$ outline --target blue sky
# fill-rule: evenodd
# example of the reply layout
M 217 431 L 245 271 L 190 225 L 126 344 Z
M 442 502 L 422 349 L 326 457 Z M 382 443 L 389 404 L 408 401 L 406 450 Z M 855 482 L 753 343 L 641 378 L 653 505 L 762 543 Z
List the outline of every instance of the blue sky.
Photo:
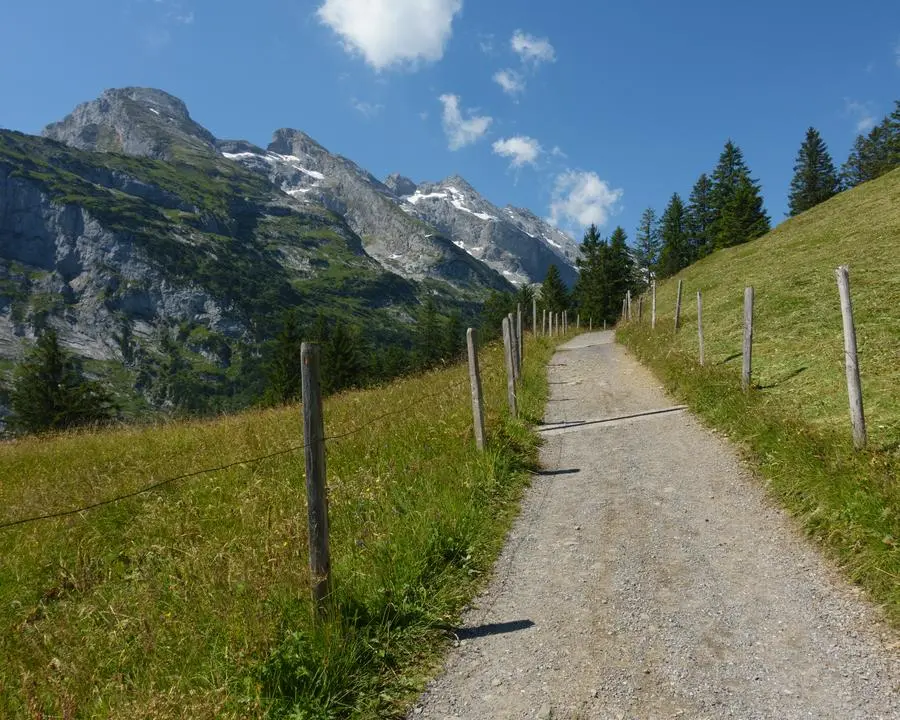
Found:
M 783 219 L 794 157 L 808 125 L 819 127 L 838 165 L 843 162 L 857 132 L 889 112 L 900 95 L 900 2 L 883 0 L 850 3 L 827 0 L 759 0 L 754 3 L 555 0 L 551 2 L 448 0 L 126 0 L 8 0 L 3 11 L 4 32 L 0 50 L 0 126 L 33 133 L 108 87 L 135 85 L 160 87 L 184 99 L 195 119 L 221 138 L 243 138 L 265 146 L 276 127 L 297 127 L 381 177 L 397 170 L 419 182 L 461 173 L 492 202 L 524 206 L 580 235 L 585 223 L 597 220 L 607 234 L 620 223 L 632 237 L 642 210 L 649 205 L 661 211 L 674 190 L 686 196 L 699 173 L 711 170 L 726 139 L 735 139 L 763 188 L 767 208 L 776 223 Z

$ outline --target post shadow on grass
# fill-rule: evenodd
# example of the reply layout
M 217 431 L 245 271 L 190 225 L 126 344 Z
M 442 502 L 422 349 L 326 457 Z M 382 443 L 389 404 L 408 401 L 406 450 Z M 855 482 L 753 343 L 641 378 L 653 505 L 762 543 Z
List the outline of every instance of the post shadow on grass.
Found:
M 727 357 L 717 364 L 725 364 L 731 361 L 742 357 L 742 352 L 737 352 Z
M 458 640 L 468 640 L 490 636 L 504 634 L 528 629 L 534 626 L 534 622 L 528 619 L 519 620 L 499 623 L 490 623 L 468 628 L 457 628 L 453 632 Z
M 542 476 L 546 477 L 563 475 L 576 474 L 580 472 L 581 468 L 571 468 L 569 469 L 543 470 L 534 471 L 532 474 L 538 476 Z
M 792 371 L 781 377 L 767 385 L 757 385 L 756 389 L 763 390 L 775 388 L 796 377 L 808 369 L 804 366 Z

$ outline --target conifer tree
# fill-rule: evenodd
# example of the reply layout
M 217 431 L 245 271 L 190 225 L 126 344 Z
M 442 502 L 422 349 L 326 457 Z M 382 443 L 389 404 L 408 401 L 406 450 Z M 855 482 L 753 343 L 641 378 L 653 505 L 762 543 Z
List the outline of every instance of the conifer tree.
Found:
M 660 234 L 662 245 L 659 267 L 660 277 L 669 277 L 690 264 L 690 251 L 687 220 L 687 213 L 683 201 L 678 193 L 674 193 L 662 216 L 660 223 Z
M 442 353 L 443 360 L 447 362 L 453 362 L 459 359 L 465 344 L 465 330 L 461 316 L 458 311 L 454 311 L 449 317 L 445 326 Z M 523 303 L 523 313 L 526 307 Z M 530 310 L 530 300 L 528 306 Z
M 621 304 L 628 291 L 634 289 L 634 260 L 627 244 L 627 233 L 620 227 L 616 227 L 609 239 L 609 247 L 607 255 L 606 270 L 608 292 L 607 297 L 607 319 L 612 321 L 619 315 Z
M 551 264 L 548 269 L 546 276 L 541 289 L 541 304 L 549 311 L 556 312 L 560 312 L 569 308 L 570 303 L 568 290 L 562 281 L 556 264 Z
M 816 129 L 809 127 L 796 159 L 789 198 L 789 215 L 795 216 L 830 198 L 839 192 L 840 185 L 836 169 L 825 143 Z
M 322 382 L 325 392 L 331 393 L 363 384 L 365 377 L 365 365 L 358 335 L 343 322 L 338 320 L 328 334 L 328 338 L 323 348 L 322 369 Z
M 715 212 L 715 219 L 712 226 L 712 235 L 715 248 L 728 247 L 746 242 L 760 236 L 769 230 L 769 219 L 763 208 L 763 204 L 758 183 L 752 179 L 741 150 L 730 139 L 726 144 L 712 177 L 713 184 L 711 193 L 712 207 Z
M 648 284 L 654 273 L 659 260 L 659 254 L 661 245 L 659 237 L 659 224 L 653 207 L 646 209 L 643 213 L 636 234 L 636 241 L 635 254 L 637 262 L 643 270 L 642 274 L 644 283 Z
M 607 274 L 607 265 L 609 250 L 607 243 L 602 239 L 596 226 L 592 224 L 585 234 L 581 246 L 581 255 L 576 262 L 579 269 L 579 277 L 574 291 L 580 312 L 599 321 L 608 316 L 608 302 L 609 284 Z
M 267 368 L 267 386 L 264 400 L 272 404 L 281 404 L 299 400 L 301 395 L 301 363 L 300 356 L 303 332 L 296 310 L 287 310 L 282 317 L 282 327 L 272 344 L 271 358 Z
M 441 361 L 443 352 L 443 329 L 434 300 L 429 295 L 420 311 L 414 341 L 414 356 L 418 367 L 425 368 L 434 366 Z
M 13 428 L 26 432 L 40 432 L 65 429 L 83 425 L 108 421 L 114 412 L 114 405 L 111 397 L 101 385 L 84 377 L 76 360 L 61 348 L 56 331 L 48 328 L 39 337 L 36 344 L 14 370 L 13 383 L 10 399 L 12 412 L 10 423 Z
M 691 193 L 687 210 L 688 256 L 691 263 L 711 252 L 713 248 L 713 227 L 716 217 L 716 211 L 713 204 L 713 183 L 707 174 L 702 173 L 696 182 Z
M 867 135 L 858 135 L 847 161 L 842 168 L 841 175 L 844 187 L 851 188 L 863 183 L 877 178 L 900 165 L 900 102 L 897 109 L 880 123 L 871 129 Z

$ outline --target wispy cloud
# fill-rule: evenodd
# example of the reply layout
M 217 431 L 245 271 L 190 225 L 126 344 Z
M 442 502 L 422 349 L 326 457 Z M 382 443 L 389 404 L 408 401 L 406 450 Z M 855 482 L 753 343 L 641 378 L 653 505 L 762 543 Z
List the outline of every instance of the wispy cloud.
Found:
M 501 139 L 493 143 L 492 149 L 495 154 L 510 159 L 510 168 L 520 168 L 528 164 L 535 165 L 538 158 L 542 151 L 540 144 L 536 139 L 526 136 L 516 136 L 511 138 Z
M 526 85 L 525 80 L 522 75 L 511 69 L 506 69 L 495 72 L 493 80 L 502 88 L 504 92 L 513 97 L 524 92 Z
M 194 24 L 195 20 L 195 12 L 187 3 L 180 0 L 132 0 L 130 8 L 134 13 L 133 18 L 143 45 L 148 50 L 155 52 L 161 50 L 173 41 L 179 28 L 185 28 Z
M 399 66 L 414 66 L 418 62 L 438 61 L 443 55 L 445 47 L 451 36 L 453 20 L 462 8 L 462 0 L 327 0 L 316 10 L 320 20 L 340 36 L 347 51 L 360 54 L 377 71 Z
M 861 102 L 847 98 L 844 99 L 845 105 L 844 114 L 854 120 L 857 134 L 867 132 L 873 128 L 877 123 L 877 116 L 873 104 L 869 102 Z
M 370 103 L 353 98 L 352 97 L 351 102 L 352 107 L 363 116 L 368 119 L 375 118 L 385 107 L 381 104 Z
M 523 62 L 531 62 L 537 65 L 544 62 L 555 62 L 555 49 L 547 38 L 539 38 L 524 32 L 520 30 L 516 30 L 511 39 L 511 46 L 514 52 L 517 53 Z
M 454 151 L 474 143 L 486 133 L 493 121 L 491 117 L 477 115 L 475 110 L 469 109 L 464 114 L 460 108 L 460 97 L 452 94 L 443 94 L 439 99 L 443 105 L 442 124 L 448 140 L 448 148 Z
M 623 190 L 614 188 L 592 171 L 578 171 L 569 169 L 556 177 L 550 209 L 550 223 L 570 229 L 577 234 L 586 227 L 592 224 L 603 226 L 617 209 L 623 195 Z

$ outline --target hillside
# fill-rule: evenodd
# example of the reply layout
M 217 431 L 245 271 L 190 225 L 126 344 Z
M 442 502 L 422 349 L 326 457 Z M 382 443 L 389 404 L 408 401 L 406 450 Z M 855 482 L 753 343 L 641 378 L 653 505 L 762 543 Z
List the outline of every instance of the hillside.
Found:
M 0 523 L 92 504 L 185 473 L 228 465 L 226 469 L 190 477 L 91 511 L 0 529 L 0 717 L 64 717 L 203 718 L 397 716 L 422 683 L 455 615 L 471 597 L 500 548 L 535 456 L 537 440 L 525 425 L 541 416 L 546 396 L 546 364 L 552 352 L 551 341 L 529 342 L 518 399 L 524 422 L 508 419 L 502 347 L 486 346 L 481 357 L 489 449 L 481 455 L 475 451 L 467 367 L 459 365 L 374 389 L 337 395 L 324 402 L 325 429 L 328 436 L 327 461 L 334 596 L 334 614 L 317 631 L 310 612 L 307 541 L 301 414 L 298 406 L 239 414 L 211 421 L 27 439 L 0 445 Z
M 853 580 L 861 584 L 895 623 L 900 623 L 900 449 L 900 244 L 900 170 L 841 194 L 783 224 L 758 240 L 714 253 L 658 286 L 658 330 L 650 330 L 649 297 L 645 297 L 643 321 L 620 326 L 618 336 L 661 377 L 670 393 L 687 402 L 706 421 L 739 443 L 773 494 L 831 552 Z M 849 265 L 859 349 L 859 362 L 870 445 L 864 452 L 853 451 L 846 386 L 840 302 L 833 269 L 842 264 Z M 748 284 L 755 287 L 753 389 L 746 395 L 740 391 L 743 291 Z M 696 291 L 702 290 L 706 367 L 698 367 Z M 672 330 L 677 280 L 684 280 L 683 324 L 678 334 Z
M 677 279 L 684 280 L 683 327 L 674 344 L 679 351 L 697 355 L 696 292 L 702 290 L 707 363 L 733 368 L 739 373 L 742 330 L 743 289 L 751 285 L 755 288 L 754 379 L 768 397 L 786 405 L 815 426 L 842 431 L 848 426 L 848 417 L 839 296 L 833 272 L 840 264 L 849 265 L 866 413 L 873 445 L 886 447 L 900 443 L 900 303 L 900 170 L 841 194 L 814 209 L 782 223 L 768 235 L 744 245 L 718 251 L 658 286 L 657 298 L 661 329 L 672 325 Z

